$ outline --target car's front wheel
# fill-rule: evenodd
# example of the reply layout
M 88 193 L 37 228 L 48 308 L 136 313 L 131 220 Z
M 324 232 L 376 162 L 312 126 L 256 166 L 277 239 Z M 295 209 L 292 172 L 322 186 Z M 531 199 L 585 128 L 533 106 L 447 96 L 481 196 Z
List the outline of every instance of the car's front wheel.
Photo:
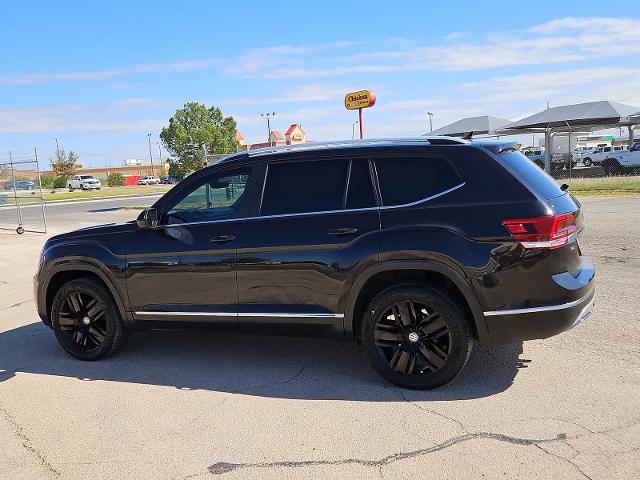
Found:
M 589 167 L 593 165 L 593 162 L 591 158 L 585 158 L 582 163 L 583 163 L 584 166 Z
M 69 282 L 59 289 L 54 298 L 51 310 L 52 326 L 57 339 L 63 348 L 74 357 L 84 360 L 96 360 L 107 356 L 119 350 L 126 341 L 127 333 L 120 317 L 119 312 L 111 294 L 98 282 L 89 278 L 80 278 Z
M 457 376 L 467 362 L 471 352 L 473 341 L 468 322 L 463 311 L 454 299 L 446 293 L 434 288 L 408 284 L 394 287 L 384 291 L 374 298 L 369 305 L 363 321 L 363 342 L 370 360 L 375 370 L 384 378 L 401 387 L 416 389 L 432 389 L 447 383 Z

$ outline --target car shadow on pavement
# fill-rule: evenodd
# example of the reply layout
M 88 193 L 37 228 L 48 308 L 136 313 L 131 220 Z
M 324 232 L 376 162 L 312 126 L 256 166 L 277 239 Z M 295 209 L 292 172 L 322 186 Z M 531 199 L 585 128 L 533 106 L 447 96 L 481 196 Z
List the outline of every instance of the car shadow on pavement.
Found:
M 390 385 L 378 376 L 369 365 L 361 346 L 349 341 L 285 336 L 264 336 L 223 331 L 188 331 L 184 330 L 136 332 L 121 353 L 102 361 L 85 362 L 74 359 L 65 353 L 57 343 L 52 331 L 41 323 L 37 322 L 0 333 L 0 383 L 22 373 L 70 377 L 88 381 L 99 380 L 175 387 L 182 390 L 202 390 L 291 399 L 371 401 L 446 401 L 487 397 L 506 390 L 512 383 L 519 369 L 525 367 L 528 360 L 521 359 L 522 343 L 486 349 L 476 345 L 467 365 L 460 375 L 447 385 L 431 391 L 409 391 Z

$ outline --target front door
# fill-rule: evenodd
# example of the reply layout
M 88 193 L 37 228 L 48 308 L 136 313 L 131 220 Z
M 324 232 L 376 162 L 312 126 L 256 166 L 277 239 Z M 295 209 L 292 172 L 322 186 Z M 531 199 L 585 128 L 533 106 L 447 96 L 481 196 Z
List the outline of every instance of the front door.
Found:
M 235 318 L 237 313 L 236 254 L 237 240 L 243 228 L 248 207 L 251 187 L 252 166 L 222 170 L 208 175 L 199 175 L 163 205 L 159 228 L 136 231 L 131 238 L 127 259 L 127 286 L 131 304 L 137 318 L 143 320 L 230 320 Z

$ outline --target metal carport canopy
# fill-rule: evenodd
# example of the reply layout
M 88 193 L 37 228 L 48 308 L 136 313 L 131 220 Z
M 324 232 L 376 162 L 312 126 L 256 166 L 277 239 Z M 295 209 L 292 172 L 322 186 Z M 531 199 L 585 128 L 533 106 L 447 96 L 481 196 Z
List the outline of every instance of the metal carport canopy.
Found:
M 633 125 L 640 122 L 634 122 L 631 116 L 639 112 L 640 108 L 624 104 L 610 101 L 597 101 L 553 107 L 507 125 L 500 129 L 500 133 L 505 134 L 532 133 L 545 133 L 545 170 L 550 171 L 550 141 L 552 133 L 575 133 L 615 127 L 628 126 L 631 133 Z
M 510 120 L 484 115 L 485 116 L 469 117 L 463 118 L 457 121 L 428 133 L 427 135 L 448 136 L 464 136 L 472 132 L 475 134 L 490 134 L 510 123 Z

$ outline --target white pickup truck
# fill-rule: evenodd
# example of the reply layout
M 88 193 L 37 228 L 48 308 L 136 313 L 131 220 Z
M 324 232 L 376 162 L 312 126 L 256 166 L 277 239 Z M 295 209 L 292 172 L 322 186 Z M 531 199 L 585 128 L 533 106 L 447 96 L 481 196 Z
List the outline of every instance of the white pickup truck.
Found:
M 95 189 L 100 190 L 102 185 L 100 181 L 91 175 L 76 175 L 68 181 L 67 186 L 69 191 L 71 192 L 75 189 L 79 189 L 86 190 Z
M 609 158 L 613 153 L 621 153 L 625 150 L 623 146 L 606 146 L 602 147 L 599 147 L 590 152 L 582 154 L 582 163 L 586 166 L 590 166 L 594 164 L 598 164 L 603 163 L 605 159 Z
M 636 142 L 630 150 L 626 150 L 611 152 L 609 154 L 604 160 L 602 164 L 604 170 L 607 175 L 614 174 L 624 173 L 629 170 L 636 168 L 640 168 L 640 142 Z
M 145 176 L 138 180 L 137 185 L 157 185 L 161 182 L 160 181 L 159 179 L 153 176 Z

